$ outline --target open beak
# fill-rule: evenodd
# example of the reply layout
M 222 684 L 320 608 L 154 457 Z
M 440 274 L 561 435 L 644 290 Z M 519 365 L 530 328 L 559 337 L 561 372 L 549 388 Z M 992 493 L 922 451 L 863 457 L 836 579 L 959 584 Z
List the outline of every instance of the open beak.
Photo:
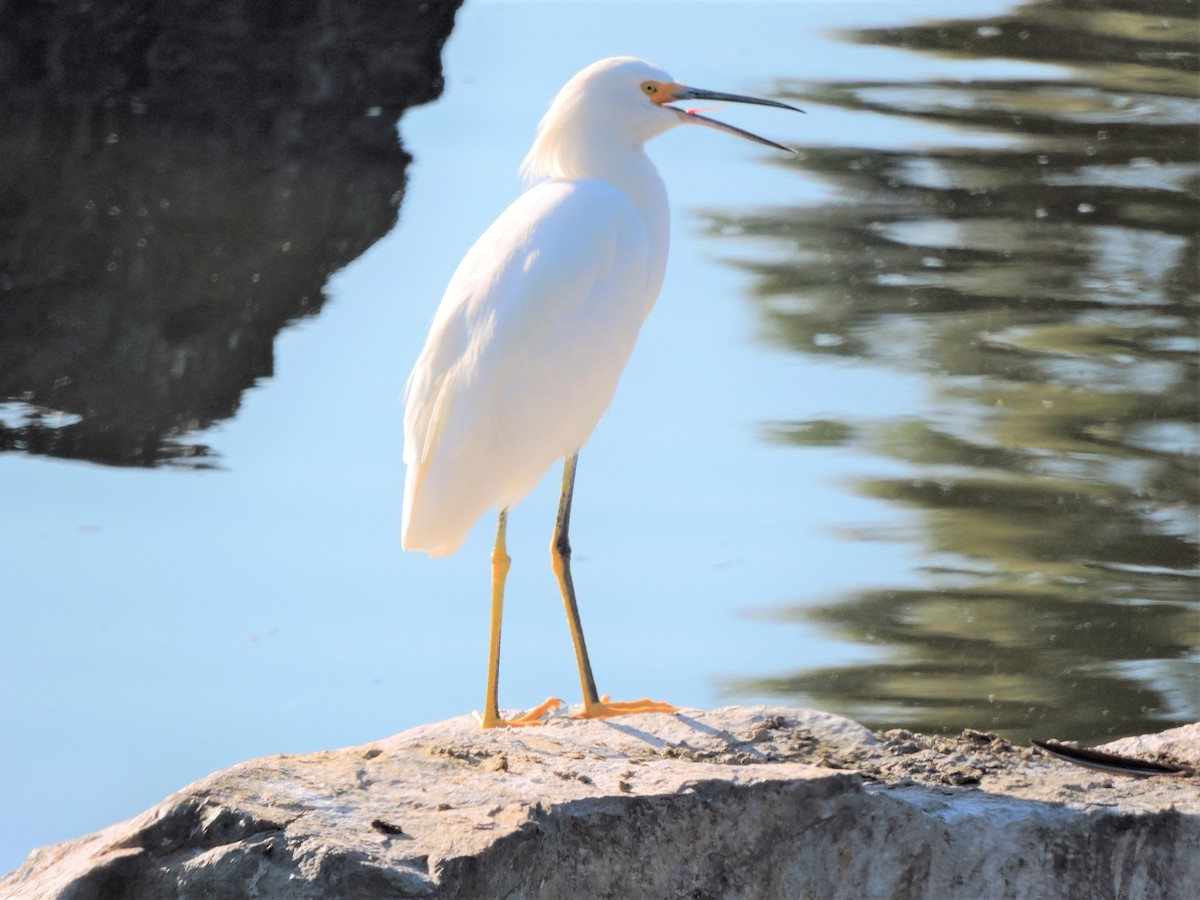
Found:
M 666 97 L 661 103 L 665 104 L 681 100 L 710 100 L 726 102 L 770 106 L 804 113 L 801 109 L 782 102 L 708 90 L 699 89 L 672 83 Z M 671 106 L 663 106 L 676 112 L 684 123 L 708 126 L 732 135 L 791 153 L 798 153 L 795 149 L 775 142 L 731 125 L 700 115 L 697 111 L 681 109 Z

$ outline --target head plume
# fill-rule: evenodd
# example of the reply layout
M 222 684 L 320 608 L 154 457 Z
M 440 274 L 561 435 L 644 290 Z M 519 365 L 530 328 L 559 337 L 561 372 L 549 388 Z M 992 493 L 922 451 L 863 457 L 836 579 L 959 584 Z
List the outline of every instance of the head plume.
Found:
M 619 133 L 606 116 L 613 111 L 624 112 L 631 108 L 654 112 L 654 107 L 640 96 L 637 86 L 647 80 L 671 82 L 670 76 L 656 66 L 633 57 L 614 57 L 593 63 L 573 76 L 559 91 L 539 123 L 536 137 L 520 168 L 522 179 L 529 185 L 548 179 L 587 177 L 592 174 L 584 163 L 607 138 L 615 137 Z M 673 119 L 655 117 L 655 127 L 639 132 L 622 132 L 638 144 L 676 123 Z

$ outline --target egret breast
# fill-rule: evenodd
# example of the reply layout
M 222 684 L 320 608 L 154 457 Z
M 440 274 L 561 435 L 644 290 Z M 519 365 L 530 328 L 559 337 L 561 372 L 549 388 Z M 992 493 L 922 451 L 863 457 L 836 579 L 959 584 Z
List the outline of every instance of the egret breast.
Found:
M 428 340 L 409 380 L 405 424 L 406 481 L 403 532 L 403 547 L 440 556 L 456 551 L 472 525 L 490 508 L 508 508 L 523 498 L 554 463 L 574 453 L 585 443 L 610 403 L 641 326 L 656 297 L 663 267 L 654 259 L 646 223 L 628 196 L 606 181 L 586 179 L 544 182 L 530 189 L 508 208 L 472 247 L 451 280 L 437 312 Z

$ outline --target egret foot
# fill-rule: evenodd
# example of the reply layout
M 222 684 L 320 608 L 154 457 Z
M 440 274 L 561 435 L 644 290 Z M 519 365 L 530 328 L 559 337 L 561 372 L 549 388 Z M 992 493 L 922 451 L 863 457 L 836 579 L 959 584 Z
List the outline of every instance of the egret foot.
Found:
M 545 724 L 544 716 L 551 710 L 563 705 L 562 701 L 554 697 L 550 697 L 535 708 L 523 714 L 510 719 L 504 719 L 497 714 L 487 713 L 481 715 L 477 712 L 472 713 L 483 729 L 487 729 L 499 727 L 520 727 L 541 725 Z
M 647 713 L 675 713 L 679 708 L 661 701 L 655 701 L 645 698 L 633 701 L 611 701 L 607 695 L 600 698 L 599 702 L 589 703 L 585 700 L 583 711 L 572 716 L 574 718 L 588 718 L 593 719 L 606 718 L 630 714 Z

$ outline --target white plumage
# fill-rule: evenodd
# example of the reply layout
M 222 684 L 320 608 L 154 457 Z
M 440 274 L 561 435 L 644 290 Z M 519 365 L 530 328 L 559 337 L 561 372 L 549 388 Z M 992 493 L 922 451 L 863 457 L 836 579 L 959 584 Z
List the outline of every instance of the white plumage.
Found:
M 451 280 L 409 384 L 405 422 L 405 462 L 409 466 L 404 505 L 403 547 L 440 556 L 456 552 L 473 523 L 490 508 L 507 509 L 525 496 L 552 465 L 574 454 L 587 440 L 609 404 L 643 322 L 658 293 L 650 268 L 651 243 L 643 220 L 627 196 L 606 181 L 549 180 L 530 189 L 508 208 L 472 247 Z
M 641 326 L 661 288 L 668 253 L 669 211 L 665 187 L 643 148 L 645 141 L 681 123 L 700 124 L 783 149 L 787 148 L 703 116 L 666 105 L 674 100 L 702 98 L 788 107 L 781 103 L 684 87 L 656 67 L 636 59 L 616 58 L 596 62 L 573 77 L 554 98 L 521 169 L 529 187 L 470 248 L 449 283 L 406 388 L 404 460 L 407 466 L 402 527 L 403 548 L 442 557 L 458 550 L 472 525 L 491 507 L 501 514 L 493 560 L 492 636 L 484 726 L 535 722 L 551 701 L 524 718 L 505 721 L 498 716 L 496 693 L 502 596 L 509 561 L 504 546 L 506 511 L 526 495 L 554 462 L 566 460 L 562 500 L 552 545 L 553 561 L 567 609 L 584 691 L 584 716 L 673 710 L 651 700 L 609 704 L 597 696 L 585 648 L 570 575 L 567 533 L 576 457 L 610 403 Z
M 637 85 L 652 78 L 669 83 L 667 73 L 634 59 L 613 59 L 597 63 L 575 76 L 556 96 L 522 168 L 531 185 L 487 230 L 465 256 L 450 281 L 406 389 L 405 448 L 406 478 L 402 538 L 404 548 L 441 556 L 456 552 L 472 525 L 490 508 L 507 509 L 525 496 L 551 465 L 574 454 L 587 440 L 609 404 L 643 322 L 657 296 L 665 269 L 669 237 L 669 208 L 662 180 L 641 147 L 645 140 L 677 123 L 677 117 L 646 101 Z

